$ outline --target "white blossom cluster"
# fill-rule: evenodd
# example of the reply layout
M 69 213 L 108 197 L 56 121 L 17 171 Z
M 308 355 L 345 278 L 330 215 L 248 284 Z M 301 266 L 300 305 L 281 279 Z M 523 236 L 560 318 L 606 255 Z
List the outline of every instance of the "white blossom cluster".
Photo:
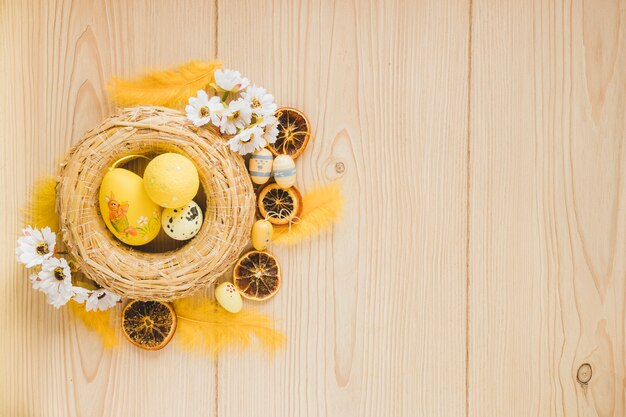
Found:
M 199 90 L 196 97 L 191 97 L 186 107 L 187 117 L 192 121 L 194 125 L 199 127 L 210 123 L 219 129 L 221 134 L 233 136 L 228 141 L 231 150 L 244 155 L 251 153 L 275 142 L 278 134 L 278 121 L 274 114 L 277 108 L 274 97 L 263 88 L 250 84 L 249 80 L 241 75 L 238 71 L 226 69 L 227 70 L 216 70 L 214 76 L 216 82 L 212 86 L 217 94 L 209 98 L 206 90 Z
M 40 229 L 29 226 L 22 231 L 23 235 L 18 238 L 16 252 L 18 261 L 26 266 L 26 268 L 34 270 L 29 277 L 31 281 L 33 288 L 46 294 L 48 303 L 58 308 L 64 305 L 72 299 L 80 304 L 85 303 L 87 311 L 105 310 L 112 307 L 120 300 L 119 296 L 110 291 L 103 289 L 90 290 L 82 287 L 72 285 L 72 278 L 71 269 L 66 259 L 61 257 L 55 257 L 56 235 L 48 226 Z

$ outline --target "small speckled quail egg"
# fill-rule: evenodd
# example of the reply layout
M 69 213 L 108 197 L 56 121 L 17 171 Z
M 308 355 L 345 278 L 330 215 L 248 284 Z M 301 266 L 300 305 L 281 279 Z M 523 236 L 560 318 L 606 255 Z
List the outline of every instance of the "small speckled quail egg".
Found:
M 241 296 L 233 284 L 229 282 L 224 282 L 218 286 L 215 290 L 215 295 L 216 299 L 221 306 L 226 310 L 232 313 L 238 313 L 242 308 L 243 303 Z
M 200 207 L 193 201 L 191 201 L 183 207 L 179 208 L 168 208 L 163 210 L 161 218 L 163 228 L 167 235 L 176 240 L 187 240 L 193 238 L 199 231 L 202 225 L 203 215 Z

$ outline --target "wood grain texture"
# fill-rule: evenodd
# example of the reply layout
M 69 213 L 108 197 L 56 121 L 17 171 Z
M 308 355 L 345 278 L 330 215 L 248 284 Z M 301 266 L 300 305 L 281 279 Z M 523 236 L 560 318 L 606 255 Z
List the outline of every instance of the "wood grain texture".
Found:
M 0 191 L 13 197 L 4 199 L 0 229 L 3 237 L 0 259 L 5 278 L 1 282 L 3 335 L 0 339 L 0 348 L 6 353 L 1 371 L 0 415 L 10 416 L 97 416 L 198 415 L 197 410 L 215 410 L 215 369 L 213 361 L 204 359 L 182 360 L 188 356 L 172 348 L 149 356 L 124 343 L 117 352 L 104 351 L 97 339 L 69 317 L 67 312 L 48 307 L 43 297 L 29 289 L 25 271 L 15 263 L 14 241 L 19 230 L 19 207 L 26 197 L 27 188 L 37 176 L 51 172 L 69 147 L 113 110 L 107 99 L 105 84 L 113 74 L 129 76 L 149 68 L 175 65 L 191 57 L 210 58 L 214 52 L 214 5 L 206 2 L 98 1 L 21 2 L 8 0 L 0 3 L 2 80 L 1 111 L 5 126 L 1 134 L 2 170 Z M 176 35 L 182 33 L 188 34 L 183 43 Z
M 626 2 L 622 0 L 454 0 L 190 1 L 0 0 L 0 193 L 5 196 L 0 214 L 1 317 L 0 416 L 415 416 L 424 417 L 541 416 L 625 416 L 626 189 L 622 179 L 626 177 Z M 128 76 L 198 58 L 217 56 L 275 94 L 278 103 L 303 109 L 312 121 L 315 137 L 298 161 L 298 186 L 304 190 L 318 182 L 340 179 L 346 198 L 346 216 L 334 229 L 296 248 L 272 248 L 284 268 L 284 284 L 276 297 L 258 307 L 275 317 L 288 338 L 287 348 L 273 359 L 254 351 L 221 353 L 216 360 L 182 352 L 174 344 L 157 353 L 141 352 L 127 344 L 106 352 L 93 335 L 30 289 L 26 274 L 13 258 L 21 205 L 34 178 L 52 171 L 68 147 L 113 110 L 104 87 L 111 75 Z
M 469 415 L 548 416 L 625 416 L 624 313 L 626 258 L 625 160 L 626 120 L 626 3 L 622 1 L 555 1 L 511 2 L 474 0 L 472 17 L 471 152 L 469 353 Z M 590 381 L 577 381 L 578 369 L 587 362 L 593 371 Z
M 319 181 L 341 180 L 347 203 L 345 219 L 328 234 L 296 249 L 274 249 L 285 268 L 285 279 L 280 294 L 263 307 L 281 320 L 289 340 L 289 348 L 273 362 L 255 360 L 252 365 L 243 365 L 239 355 L 223 354 L 219 359 L 218 416 L 253 415 L 308 416 L 463 415 L 465 397 L 465 289 L 457 274 L 464 271 L 465 259 L 466 135 L 468 10 L 462 3 L 437 1 L 429 2 L 296 2 L 281 0 L 270 2 L 219 2 L 218 50 L 221 58 L 273 92 L 279 103 L 300 108 L 311 118 L 315 138 L 297 162 L 299 187 L 303 190 Z M 239 47 L 247 39 L 264 39 L 268 46 L 256 49 Z

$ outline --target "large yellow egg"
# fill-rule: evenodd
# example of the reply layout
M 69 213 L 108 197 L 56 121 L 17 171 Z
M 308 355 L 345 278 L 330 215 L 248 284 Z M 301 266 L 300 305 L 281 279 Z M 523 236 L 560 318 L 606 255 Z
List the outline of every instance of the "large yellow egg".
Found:
M 176 208 L 183 207 L 193 199 L 198 192 L 199 184 L 199 178 L 197 170 L 192 162 L 187 158 L 181 155 L 173 153 L 165 153 L 154 158 L 148 165 L 144 173 L 143 181 L 145 190 L 150 199 L 160 206 L 168 208 Z
M 121 241 L 131 246 L 143 245 L 153 240 L 159 233 L 161 226 L 161 208 L 150 199 L 144 189 L 142 178 L 133 172 L 120 168 L 108 170 L 101 183 L 99 195 L 99 202 L 101 214 L 108 229 Z

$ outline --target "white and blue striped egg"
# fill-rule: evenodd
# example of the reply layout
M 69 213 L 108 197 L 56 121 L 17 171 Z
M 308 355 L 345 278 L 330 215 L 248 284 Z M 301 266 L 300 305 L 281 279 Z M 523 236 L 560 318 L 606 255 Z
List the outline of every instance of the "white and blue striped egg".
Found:
M 254 152 L 250 157 L 248 166 L 251 179 L 255 184 L 265 184 L 270 178 L 273 165 L 273 155 L 268 149 L 264 148 Z
M 286 155 L 279 155 L 274 159 L 273 168 L 273 172 L 274 178 L 279 187 L 284 188 L 288 188 L 294 185 L 296 180 L 296 169 L 294 160 L 290 156 Z

